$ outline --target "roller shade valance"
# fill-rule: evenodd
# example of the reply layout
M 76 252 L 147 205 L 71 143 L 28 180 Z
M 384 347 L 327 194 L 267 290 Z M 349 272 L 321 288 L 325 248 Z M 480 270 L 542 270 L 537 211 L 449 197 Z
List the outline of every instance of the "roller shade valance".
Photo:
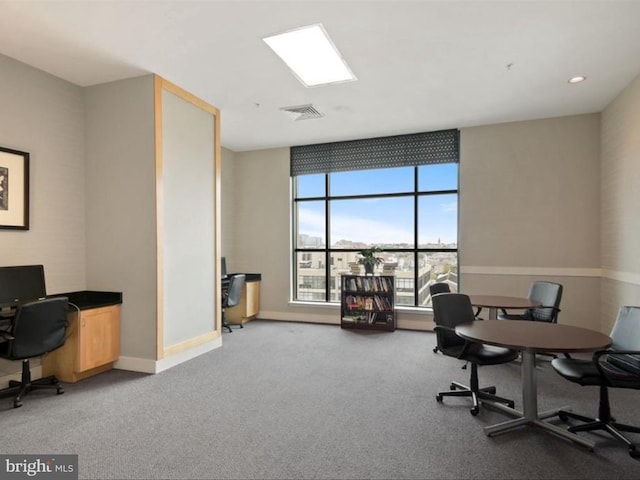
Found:
M 373 169 L 459 162 L 459 131 L 455 129 L 439 131 L 347 141 L 290 147 L 291 161 L 291 176 L 357 170 Z

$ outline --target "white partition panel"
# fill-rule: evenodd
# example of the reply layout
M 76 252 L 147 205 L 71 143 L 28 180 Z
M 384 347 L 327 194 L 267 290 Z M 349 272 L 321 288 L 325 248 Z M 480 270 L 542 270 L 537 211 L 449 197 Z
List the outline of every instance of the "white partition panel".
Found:
M 166 89 L 162 91 L 162 211 L 163 219 L 161 260 L 163 269 L 163 349 L 193 341 L 214 331 L 217 293 L 215 278 L 215 168 L 214 115 Z

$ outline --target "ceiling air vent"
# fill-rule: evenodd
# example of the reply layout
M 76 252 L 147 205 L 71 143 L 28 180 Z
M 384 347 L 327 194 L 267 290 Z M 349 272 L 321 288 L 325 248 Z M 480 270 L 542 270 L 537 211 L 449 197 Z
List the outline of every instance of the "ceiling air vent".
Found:
M 324 115 L 318 111 L 310 104 L 306 105 L 297 106 L 289 107 L 284 107 L 280 109 L 288 114 L 293 120 L 297 121 L 323 117 Z

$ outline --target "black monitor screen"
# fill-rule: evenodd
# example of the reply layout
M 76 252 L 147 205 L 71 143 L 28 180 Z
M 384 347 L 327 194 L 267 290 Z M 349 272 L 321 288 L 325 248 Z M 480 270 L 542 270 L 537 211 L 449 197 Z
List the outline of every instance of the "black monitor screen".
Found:
M 227 277 L 226 263 L 226 259 L 225 257 L 221 257 L 221 278 L 224 279 Z
M 20 266 L 0 267 L 0 306 L 38 299 L 46 296 L 44 269 L 43 265 L 32 265 L 28 266 Z

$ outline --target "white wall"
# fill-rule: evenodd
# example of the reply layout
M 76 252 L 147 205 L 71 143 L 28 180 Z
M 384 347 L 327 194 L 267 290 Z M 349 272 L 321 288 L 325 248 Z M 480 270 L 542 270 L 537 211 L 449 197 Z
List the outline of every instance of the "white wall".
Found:
M 163 258 L 164 344 L 165 348 L 215 330 L 215 310 L 217 291 L 215 284 L 214 169 L 214 119 L 212 115 L 172 93 L 165 90 L 162 95 L 162 203 L 163 213 L 162 228 Z

